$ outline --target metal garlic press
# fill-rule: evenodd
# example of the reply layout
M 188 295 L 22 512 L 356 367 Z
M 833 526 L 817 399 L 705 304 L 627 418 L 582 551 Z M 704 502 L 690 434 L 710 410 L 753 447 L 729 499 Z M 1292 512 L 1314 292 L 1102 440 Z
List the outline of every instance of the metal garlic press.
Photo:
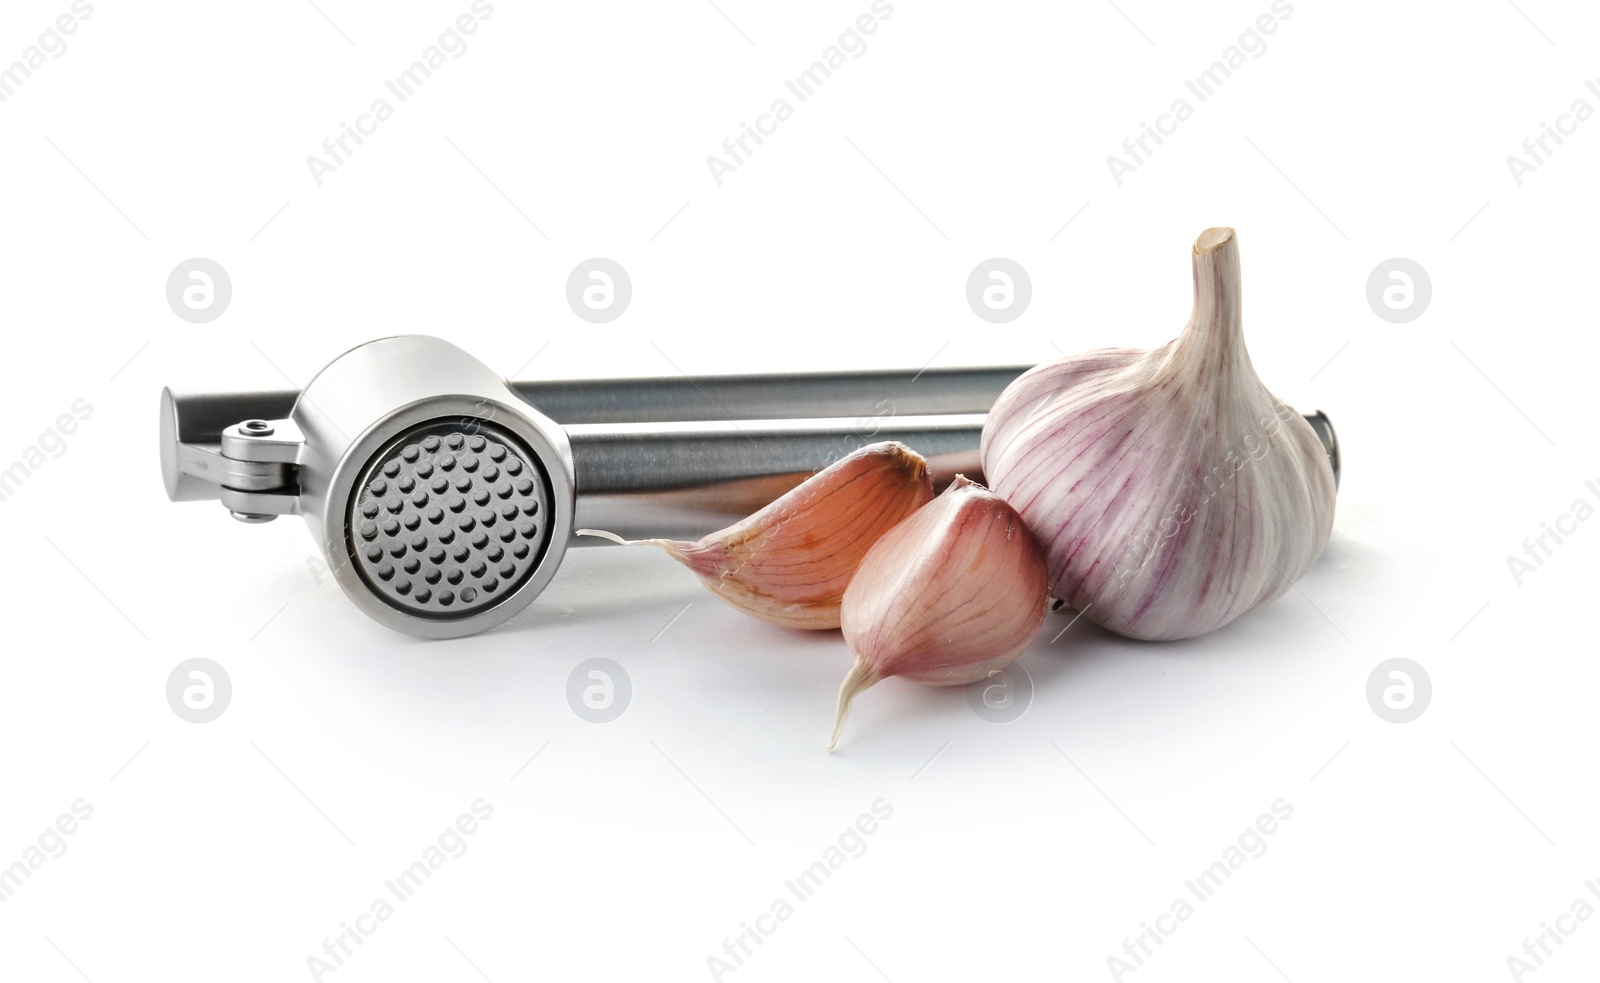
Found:
M 521 612 L 551 580 L 570 546 L 577 528 L 602 528 L 630 538 L 697 538 L 767 504 L 816 470 L 870 442 L 898 439 L 927 457 L 937 484 L 960 472 L 976 476 L 983 416 L 1004 388 L 1027 366 L 806 374 L 509 382 L 467 353 L 436 337 L 409 335 L 374 340 L 344 353 L 320 371 L 303 390 L 197 393 L 162 390 L 160 419 L 161 467 L 171 501 L 219 500 L 237 520 L 263 523 L 284 514 L 303 516 L 344 593 L 369 616 L 394 630 L 429 638 L 461 637 L 490 628 Z M 1307 418 L 1327 446 L 1337 474 L 1337 449 L 1331 425 L 1321 413 Z

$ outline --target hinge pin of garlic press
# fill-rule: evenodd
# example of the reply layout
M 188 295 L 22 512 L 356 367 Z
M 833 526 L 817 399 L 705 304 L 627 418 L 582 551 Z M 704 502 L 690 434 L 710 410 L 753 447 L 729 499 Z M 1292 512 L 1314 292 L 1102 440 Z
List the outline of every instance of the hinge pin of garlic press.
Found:
M 304 442 L 293 421 L 250 419 L 226 428 L 221 435 L 220 451 L 225 467 L 221 480 L 221 501 L 235 519 L 248 523 L 265 523 L 280 515 L 299 514 L 298 454 Z

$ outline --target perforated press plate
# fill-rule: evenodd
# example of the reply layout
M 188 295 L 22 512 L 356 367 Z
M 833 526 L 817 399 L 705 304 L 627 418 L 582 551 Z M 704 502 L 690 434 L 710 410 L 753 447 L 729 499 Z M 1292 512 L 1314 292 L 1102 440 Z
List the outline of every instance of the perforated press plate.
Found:
M 489 608 L 514 591 L 528 577 L 545 551 L 549 503 L 543 475 L 538 465 L 513 436 L 492 424 L 469 420 L 426 424 L 396 439 L 369 464 L 355 491 L 347 526 L 348 547 L 362 577 L 375 594 L 402 611 L 431 618 L 459 619 Z

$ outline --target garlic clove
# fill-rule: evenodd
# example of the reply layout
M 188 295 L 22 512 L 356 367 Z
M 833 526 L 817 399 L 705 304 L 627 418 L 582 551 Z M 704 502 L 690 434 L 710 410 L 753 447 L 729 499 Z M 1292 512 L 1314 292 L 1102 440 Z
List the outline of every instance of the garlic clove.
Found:
M 1266 390 L 1251 365 L 1243 338 L 1238 245 L 1232 228 L 1202 232 L 1193 249 L 1195 303 L 1189 322 L 1178 339 L 1149 352 L 1121 348 L 1089 352 L 1030 370 L 1006 389 L 987 418 L 981 450 L 987 481 L 1019 510 L 1048 555 L 1051 592 L 1111 631 L 1141 639 L 1179 639 L 1209 632 L 1284 593 L 1317 559 L 1331 535 L 1336 484 L 1326 451 L 1309 423 Z
M 625 545 L 656 545 L 695 573 L 714 594 L 738 609 L 775 625 L 806 629 L 839 628 L 841 602 L 848 584 L 870 547 L 902 520 L 935 497 L 926 459 L 899 442 L 885 441 L 863 447 L 815 474 L 751 516 L 695 542 L 660 539 L 628 541 L 599 530 L 579 529 L 576 534 L 600 536 Z
M 1047 597 L 1045 555 L 1015 511 L 997 495 L 960 475 L 944 493 L 883 536 L 869 551 L 844 595 L 841 628 L 857 660 L 840 687 L 836 724 L 829 750 L 836 746 L 855 696 L 885 678 L 896 676 L 935 685 L 965 685 L 1013 662 L 1030 645 L 1044 619 Z

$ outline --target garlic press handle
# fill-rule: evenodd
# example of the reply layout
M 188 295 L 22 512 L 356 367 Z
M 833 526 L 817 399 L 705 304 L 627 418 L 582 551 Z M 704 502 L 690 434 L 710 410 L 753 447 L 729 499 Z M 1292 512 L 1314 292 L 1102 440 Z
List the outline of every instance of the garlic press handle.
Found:
M 511 382 L 508 387 L 523 401 L 557 423 L 575 428 L 594 494 L 637 495 L 651 489 L 681 491 L 714 474 L 717 481 L 772 478 L 773 474 L 814 471 L 844 448 L 875 440 L 901 439 L 931 455 L 966 450 L 974 470 L 982 415 L 1025 366 L 979 368 Z M 252 522 L 295 512 L 292 445 L 300 438 L 290 421 L 301 393 L 289 389 L 215 393 L 180 392 L 168 388 L 160 396 L 160 457 L 164 485 L 170 501 L 222 500 L 237 518 Z M 741 421 L 805 421 L 796 428 L 741 425 Z M 230 453 L 227 437 L 248 438 L 240 453 Z M 969 416 L 965 421 L 919 419 Z M 260 461 L 258 449 L 279 460 Z
M 928 456 L 939 482 L 959 472 L 976 478 L 983 416 L 998 396 L 1027 366 L 822 373 L 511 382 L 515 395 L 564 427 L 571 441 L 578 496 L 578 525 L 606 528 L 621 535 L 687 535 L 713 521 L 752 511 L 781 494 L 794 480 L 875 439 L 903 441 Z M 186 393 L 165 389 L 161 395 L 160 446 L 163 480 L 170 501 L 222 500 L 238 518 L 253 522 L 296 512 L 292 489 L 294 445 L 299 438 L 290 420 L 300 392 L 286 389 L 220 393 Z M 1305 417 L 1328 451 L 1336 482 L 1340 474 L 1339 446 L 1331 421 L 1320 411 Z M 225 437 L 249 438 L 250 454 L 228 454 Z

